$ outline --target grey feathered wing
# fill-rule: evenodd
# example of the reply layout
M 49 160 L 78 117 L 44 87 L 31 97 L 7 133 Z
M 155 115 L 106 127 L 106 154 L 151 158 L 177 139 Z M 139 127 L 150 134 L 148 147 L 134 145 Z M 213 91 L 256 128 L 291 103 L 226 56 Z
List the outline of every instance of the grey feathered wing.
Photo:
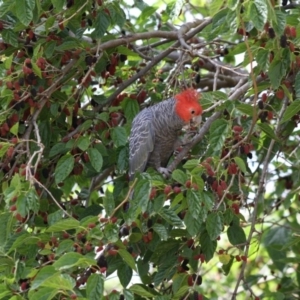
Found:
M 129 160 L 129 173 L 131 180 L 136 172 L 142 172 L 145 170 L 150 154 L 154 148 L 155 136 L 155 132 L 153 124 L 152 113 L 150 109 L 145 109 L 133 120 L 132 127 L 129 142 L 130 153 Z

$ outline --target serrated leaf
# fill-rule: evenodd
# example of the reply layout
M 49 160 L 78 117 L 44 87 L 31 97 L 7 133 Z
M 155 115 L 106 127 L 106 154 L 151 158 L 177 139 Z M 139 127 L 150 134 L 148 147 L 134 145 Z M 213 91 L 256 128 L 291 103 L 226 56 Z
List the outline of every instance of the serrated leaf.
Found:
M 18 4 L 15 7 L 15 11 L 16 15 L 21 22 L 22 23 L 26 26 L 30 25 L 29 24 L 32 20 L 33 16 L 33 12 L 35 5 L 35 0 L 18 0 Z
M 88 148 L 90 143 L 88 137 L 82 136 L 80 136 L 77 142 L 77 147 L 83 151 L 86 151 Z
M 295 90 L 296 98 L 300 98 L 300 72 L 298 72 L 295 78 Z
M 4 42 L 10 44 L 15 47 L 17 48 L 18 46 L 18 36 L 13 30 L 9 29 L 3 29 L 1 33 L 1 35 L 3 39 Z
M 95 29 L 92 33 L 93 38 L 98 39 L 102 38 L 107 30 L 110 24 L 110 20 L 106 13 L 102 10 L 98 12 L 97 15 L 95 22 Z
M 54 178 L 55 176 L 55 181 L 57 184 L 64 181 L 64 179 L 66 179 L 73 169 L 74 167 L 74 157 L 70 154 L 68 154 L 60 158 L 56 166 L 55 171 Z
M 92 127 L 93 122 L 92 120 L 87 120 L 82 124 L 80 126 L 80 131 L 85 131 Z
M 123 249 L 119 249 L 118 252 L 119 254 L 122 258 L 128 265 L 130 268 L 136 271 L 137 271 L 134 259 L 133 258 L 129 252 L 127 250 Z
M 209 135 L 210 145 L 210 149 L 213 153 L 214 155 L 218 156 L 219 153 L 223 147 L 226 138 L 228 133 L 229 127 L 229 125 L 227 121 L 222 119 L 217 119 L 219 120 L 214 121 L 211 126 L 210 128 Z
M 53 5 L 57 11 L 61 11 L 63 9 L 64 3 L 63 1 L 59 0 L 51 0 L 51 1 Z
M 192 169 L 198 166 L 199 166 L 199 160 L 197 159 L 191 159 L 187 161 L 183 166 L 183 168 L 188 169 Z
M 273 26 L 275 33 L 279 36 L 283 34 L 286 24 L 286 14 L 280 10 L 276 9 L 275 12 L 276 20 L 277 21 L 273 22 Z M 273 6 L 269 11 L 274 11 L 274 10 Z M 267 2 L 269 2 L 268 0 Z
M 80 225 L 79 221 L 74 219 L 65 219 L 57 222 L 50 226 L 46 231 L 47 232 L 57 232 L 66 230 L 75 229 Z
M 57 143 L 59 144 L 55 144 L 51 149 L 49 153 L 49 156 L 50 158 L 58 154 L 62 154 L 66 152 L 67 152 L 66 145 L 65 143 Z
M 228 227 L 227 234 L 229 242 L 233 245 L 237 245 L 244 244 L 246 241 L 246 236 L 243 230 L 239 225 L 235 224 L 234 224 Z
M 280 140 L 275 134 L 273 130 L 270 126 L 271 125 L 269 125 L 265 123 L 258 123 L 257 125 L 262 131 L 266 133 L 266 135 L 275 140 L 278 142 L 280 142 Z
M 122 105 L 125 114 L 126 120 L 131 122 L 138 113 L 139 111 L 139 106 L 137 101 L 133 99 L 127 98 L 128 99 L 124 99 L 121 103 L 121 107 Z
M 89 299 L 101 299 L 102 295 L 103 297 L 104 287 L 104 280 L 102 275 L 100 274 L 93 274 L 88 278 L 87 282 L 86 291 L 88 300 Z
M 187 176 L 183 171 L 179 169 L 175 169 L 172 173 L 172 179 L 173 179 L 179 183 L 181 183 L 183 185 L 185 184 L 187 180 Z
M 239 157 L 234 157 L 234 160 L 235 162 L 238 166 L 241 171 L 246 174 L 247 172 L 246 166 L 244 161 Z
M 31 283 L 30 290 L 34 290 L 41 286 L 48 278 L 54 276 L 58 274 L 58 273 L 53 266 L 44 266 L 37 274 L 33 281 Z
M 151 185 L 149 181 L 150 180 L 142 179 L 140 180 L 139 180 L 135 187 L 134 192 L 134 202 L 141 208 L 142 212 L 145 212 L 147 208 L 150 194 L 151 190 Z
M 242 103 L 237 105 L 236 104 L 236 109 L 237 109 L 241 112 L 250 116 L 253 116 L 254 112 L 254 107 L 249 104 L 246 104 Z
M 250 7 L 250 11 L 249 11 L 251 18 L 251 20 L 256 28 L 261 31 L 264 27 L 265 22 L 266 23 L 268 15 L 268 8 L 266 2 L 267 1 L 261 0 L 253 0 L 255 1 L 251 1 Z
M 168 232 L 165 226 L 161 224 L 155 223 L 152 227 L 155 232 L 159 235 L 161 241 L 162 240 L 167 240 L 168 238 Z
M 157 293 L 154 293 L 154 291 L 147 287 L 141 284 L 134 284 L 128 289 L 131 291 L 135 294 L 139 295 L 143 297 L 148 297 L 152 298 Z
M 257 52 L 256 59 L 258 65 L 261 70 L 265 70 L 269 62 L 269 57 L 270 53 L 269 50 L 268 50 L 264 48 L 259 48 Z
M 11 145 L 12 144 L 8 143 L 1 142 L 0 145 L 0 149 L 1 147 L 0 152 L 0 157 L 4 156 L 6 153 L 8 149 Z
M 206 221 L 206 228 L 211 240 L 216 240 L 220 235 L 222 231 L 223 227 L 223 221 L 220 213 L 212 213 L 208 215 Z
M 200 242 L 201 248 L 205 257 L 205 261 L 207 262 L 213 257 L 217 247 L 217 241 L 215 240 L 211 240 L 210 236 L 208 235 L 207 231 L 204 231 L 200 236 Z
M 69 269 L 76 266 L 81 267 L 87 267 L 87 266 L 95 264 L 95 260 L 82 255 L 76 252 L 71 252 L 63 255 L 56 261 L 54 262 L 53 266 L 55 269 L 62 270 Z
M 117 274 L 121 284 L 124 288 L 127 287 L 130 282 L 132 278 L 133 272 L 131 268 L 127 265 L 125 264 L 121 264 L 123 265 L 120 265 L 117 271 Z
M 291 120 L 292 117 L 297 114 L 300 110 L 300 99 L 297 99 L 289 105 L 284 113 L 284 114 L 280 123 L 281 124 Z
M 186 199 L 187 197 L 187 200 L 189 211 L 193 218 L 196 219 L 199 217 L 201 210 L 202 206 L 202 202 L 200 198 L 199 192 L 192 189 L 188 189 Z
M 101 154 L 97 149 L 93 148 L 89 148 L 87 151 L 91 164 L 96 171 L 99 172 L 100 172 L 101 169 L 103 164 L 103 159 Z
M 114 127 L 111 132 L 111 136 L 113 141 L 114 141 L 114 145 L 118 148 L 118 147 L 125 146 L 127 143 L 127 135 L 126 131 L 124 127 Z
M 173 210 L 169 208 L 169 209 L 164 207 L 159 214 L 163 219 L 169 223 L 174 226 L 182 227 L 183 225 L 182 221 Z
M 282 79 L 285 75 L 287 70 L 287 66 L 286 62 L 282 59 L 274 59 L 270 65 L 268 74 L 272 85 L 274 89 L 276 89 L 280 86 Z

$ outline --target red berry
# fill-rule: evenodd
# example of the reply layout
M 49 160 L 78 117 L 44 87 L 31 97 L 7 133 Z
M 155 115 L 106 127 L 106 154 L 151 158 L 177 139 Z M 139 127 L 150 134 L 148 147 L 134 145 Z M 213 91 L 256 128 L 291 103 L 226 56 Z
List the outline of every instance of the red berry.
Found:
M 94 223 L 90 223 L 88 226 L 88 228 L 93 228 L 97 225 Z
M 242 260 L 246 262 L 247 261 L 247 257 L 244 255 L 242 255 L 241 257 L 241 261 Z
M 233 125 L 233 130 L 234 132 L 238 132 L 239 133 L 243 131 L 243 128 L 241 126 L 235 125 L 234 127 Z
M 168 186 L 165 186 L 164 190 L 164 194 L 167 195 L 172 191 L 172 187 L 170 185 L 166 185 Z
M 263 93 L 262 96 L 262 101 L 265 102 L 266 102 L 267 98 L 267 94 L 265 93 Z
M 218 253 L 221 255 L 224 254 L 224 250 L 222 249 L 220 249 Z
M 181 188 L 177 186 L 176 185 L 173 189 L 173 190 L 175 194 L 179 194 L 181 192 Z
M 194 281 L 193 280 L 192 276 L 190 276 L 192 275 L 188 276 L 188 284 L 189 286 L 193 286 Z
M 238 262 L 242 261 L 241 260 L 240 256 L 239 255 L 235 255 L 237 256 L 235 257 Z
M 296 29 L 294 26 L 290 28 L 290 33 L 291 37 L 296 37 L 297 35 Z
M 189 180 L 187 180 L 185 184 L 186 188 L 190 188 L 191 186 L 191 181 Z
M 284 91 L 282 89 L 278 89 L 276 92 L 276 97 L 281 100 L 284 98 Z

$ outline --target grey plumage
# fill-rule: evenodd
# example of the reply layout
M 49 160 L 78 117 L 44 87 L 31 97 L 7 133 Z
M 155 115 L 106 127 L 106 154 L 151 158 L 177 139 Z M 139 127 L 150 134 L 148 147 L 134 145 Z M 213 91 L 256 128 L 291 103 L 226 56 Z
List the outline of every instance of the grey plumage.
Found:
M 131 133 L 129 139 L 129 173 L 131 180 L 136 172 L 142 172 L 149 166 L 150 166 L 158 170 L 162 167 L 166 167 L 178 140 L 178 135 L 185 123 L 175 112 L 175 104 L 176 100 L 174 98 L 170 98 L 155 105 L 144 109 L 134 118 L 132 125 Z

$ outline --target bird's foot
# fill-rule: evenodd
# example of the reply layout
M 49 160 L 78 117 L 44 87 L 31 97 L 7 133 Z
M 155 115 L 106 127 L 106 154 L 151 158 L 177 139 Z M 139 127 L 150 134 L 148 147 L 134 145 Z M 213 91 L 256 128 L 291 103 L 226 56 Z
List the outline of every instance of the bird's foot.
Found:
M 165 179 L 166 179 L 170 177 L 171 173 L 167 168 L 159 167 L 157 170 L 158 172 L 162 174 Z

